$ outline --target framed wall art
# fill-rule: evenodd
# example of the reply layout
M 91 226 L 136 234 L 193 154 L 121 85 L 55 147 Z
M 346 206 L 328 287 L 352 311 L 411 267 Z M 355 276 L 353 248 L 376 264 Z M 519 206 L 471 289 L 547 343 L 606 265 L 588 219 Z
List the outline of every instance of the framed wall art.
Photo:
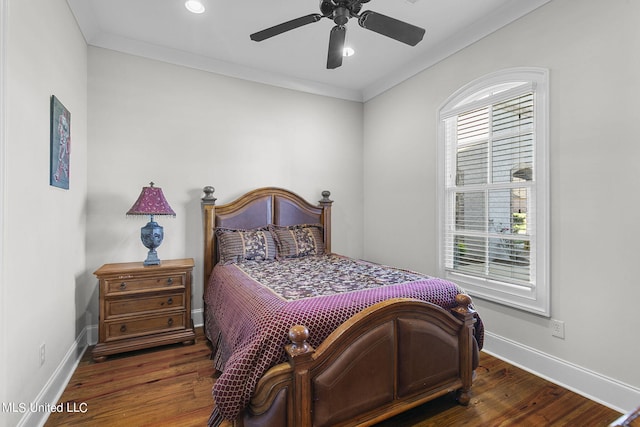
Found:
M 65 189 L 69 189 L 70 175 L 69 177 L 70 155 L 70 113 L 56 97 L 52 94 L 51 99 L 50 114 L 50 185 Z

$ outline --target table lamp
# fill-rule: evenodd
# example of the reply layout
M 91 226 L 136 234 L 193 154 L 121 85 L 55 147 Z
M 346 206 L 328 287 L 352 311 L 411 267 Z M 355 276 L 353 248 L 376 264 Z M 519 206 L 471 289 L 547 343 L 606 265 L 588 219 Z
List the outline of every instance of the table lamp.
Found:
M 141 240 L 144 246 L 149 249 L 147 259 L 142 263 L 146 266 L 151 265 L 160 265 L 160 260 L 155 249 L 162 243 L 164 235 L 163 231 L 163 227 L 154 221 L 154 216 L 158 215 L 175 217 L 176 215 L 165 198 L 161 188 L 155 187 L 152 181 L 149 187 L 143 187 L 141 192 L 137 200 L 125 215 L 150 215 L 150 220 L 145 226 L 141 228 Z

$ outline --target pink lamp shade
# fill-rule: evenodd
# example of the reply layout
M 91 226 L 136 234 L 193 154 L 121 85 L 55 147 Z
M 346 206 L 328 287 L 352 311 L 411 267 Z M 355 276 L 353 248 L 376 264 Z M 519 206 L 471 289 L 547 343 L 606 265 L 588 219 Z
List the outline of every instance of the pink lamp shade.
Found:
M 164 196 L 161 188 L 155 187 L 153 182 L 151 182 L 149 187 L 144 187 L 137 200 L 125 215 L 155 215 L 176 216 L 176 215 Z

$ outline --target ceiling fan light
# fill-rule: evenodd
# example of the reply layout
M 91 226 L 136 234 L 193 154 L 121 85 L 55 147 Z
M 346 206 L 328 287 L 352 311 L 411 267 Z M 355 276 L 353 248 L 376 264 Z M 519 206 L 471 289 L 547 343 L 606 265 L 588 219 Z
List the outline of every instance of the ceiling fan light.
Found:
M 204 12 L 205 8 L 202 2 L 198 0 L 187 0 L 185 3 L 185 7 L 191 12 L 193 13 L 200 14 Z
M 354 49 L 350 47 L 344 47 L 343 52 L 343 57 L 349 57 L 354 55 L 355 53 Z

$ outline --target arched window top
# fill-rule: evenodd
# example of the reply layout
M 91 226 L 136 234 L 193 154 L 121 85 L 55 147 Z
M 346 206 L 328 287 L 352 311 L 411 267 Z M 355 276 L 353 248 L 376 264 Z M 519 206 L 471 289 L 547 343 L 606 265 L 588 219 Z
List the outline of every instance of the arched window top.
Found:
M 462 110 L 469 110 L 477 106 L 486 105 L 489 100 L 494 101 L 510 98 L 516 94 L 535 89 L 540 93 L 546 93 L 546 87 L 548 79 L 548 70 L 543 68 L 527 67 L 518 67 L 498 71 L 479 78 L 462 87 L 448 98 L 440 109 L 440 117 L 444 118 L 458 114 Z
M 527 82 L 509 82 L 495 85 L 479 91 L 475 92 L 471 95 L 459 102 L 454 108 L 458 108 L 474 102 L 484 100 L 487 98 L 497 95 L 501 93 L 527 84 Z

